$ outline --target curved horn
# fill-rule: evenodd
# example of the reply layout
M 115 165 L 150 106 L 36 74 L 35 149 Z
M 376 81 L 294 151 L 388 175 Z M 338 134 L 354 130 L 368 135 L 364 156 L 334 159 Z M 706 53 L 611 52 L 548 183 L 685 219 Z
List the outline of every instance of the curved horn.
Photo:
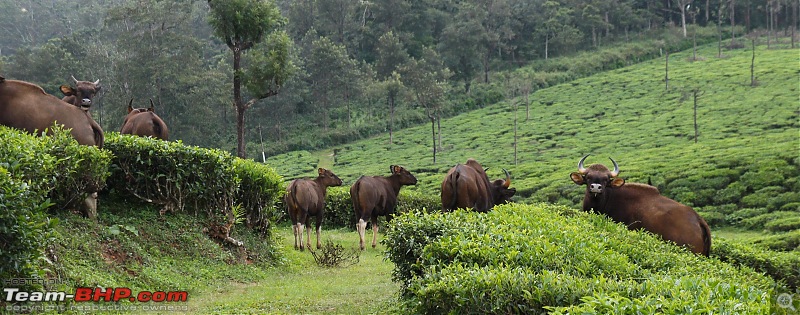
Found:
M 613 159 L 609 157 L 609 158 L 612 162 L 614 167 L 614 169 L 611 174 L 612 177 L 614 177 L 618 176 L 619 172 L 619 168 L 617 162 L 613 160 Z
M 584 164 L 585 159 L 591 154 L 587 154 L 579 161 L 578 166 L 578 172 L 582 174 L 585 174 L 587 170 L 586 169 L 583 164 Z
M 506 175 L 506 179 L 503 186 L 505 187 L 503 188 L 507 188 L 509 187 L 511 182 L 511 178 L 510 174 L 507 170 L 503 168 L 503 170 Z
M 98 85 L 100 81 L 100 79 L 98 79 L 94 82 L 93 83 L 94 85 Z
M 134 99 L 132 97 L 131 100 L 129 102 L 128 106 L 131 107 L 132 107 L 132 103 Z
M 150 111 L 154 111 L 154 104 L 151 98 L 150 100 L 149 98 L 150 102 Z
M 76 84 L 78 83 L 78 80 L 73 76 L 75 75 L 71 75 L 72 80 L 73 79 Z

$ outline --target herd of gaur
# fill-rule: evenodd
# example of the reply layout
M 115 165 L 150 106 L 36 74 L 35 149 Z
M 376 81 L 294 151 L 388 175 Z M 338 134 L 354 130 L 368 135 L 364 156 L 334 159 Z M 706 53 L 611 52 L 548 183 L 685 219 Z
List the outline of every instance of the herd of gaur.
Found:
M 626 184 L 624 179 L 618 177 L 619 167 L 612 158 L 614 169 L 610 170 L 602 164 L 583 165 L 587 155 L 578 161 L 578 170 L 569 175 L 575 184 L 587 186 L 583 203 L 583 210 L 605 214 L 614 220 L 625 224 L 630 229 L 643 229 L 661 236 L 665 240 L 687 247 L 693 252 L 708 257 L 711 245 L 711 236 L 709 226 L 701 216 L 691 208 L 661 195 L 656 187 L 649 185 L 632 183 Z M 494 206 L 509 202 L 516 192 L 516 188 L 510 188 L 511 180 L 510 174 L 504 169 L 506 179 L 490 180 L 481 164 L 470 157 L 465 164 L 457 164 L 448 171 L 441 185 L 441 196 L 442 210 L 446 212 L 461 208 L 482 212 L 490 211 Z M 365 229 L 368 221 L 372 223 L 373 236 L 372 247 L 376 247 L 379 216 L 385 216 L 387 221 L 391 221 L 397 205 L 400 188 L 405 185 L 415 185 L 418 179 L 402 166 L 392 165 L 389 176 L 362 176 L 350 187 L 350 194 L 356 217 L 360 248 L 364 250 Z M 320 237 L 326 191 L 327 186 L 342 186 L 342 180 L 328 169 L 320 168 L 316 179 L 294 179 L 287 187 L 285 202 L 292 224 L 295 248 L 303 250 L 303 230 L 306 229 L 306 246 L 310 246 L 311 227 L 309 223 L 311 216 L 315 218 L 317 249 L 321 246 Z
M 587 155 L 578 162 L 577 171 L 570 174 L 573 183 L 586 186 L 582 210 L 602 213 L 632 229 L 644 229 L 680 246 L 687 246 L 693 253 L 708 256 L 711 245 L 711 236 L 708 224 L 692 208 L 661 195 L 657 188 L 650 185 L 626 182 L 620 177 L 617 162 L 612 159 L 613 171 L 601 164 L 584 165 Z M 75 86 L 63 85 L 60 89 L 65 96 L 61 99 L 46 93 L 41 87 L 28 82 L 6 79 L 0 76 L 0 124 L 33 133 L 40 134 L 55 124 L 63 125 L 80 144 L 102 147 L 104 140 L 103 131 L 88 112 L 92 104 L 92 99 L 101 88 L 99 81 L 80 81 L 72 77 Z M 505 179 L 490 180 L 481 164 L 473 159 L 468 159 L 465 164 L 458 164 L 448 171 L 441 185 L 442 211 L 451 211 L 458 208 L 472 209 L 481 212 L 490 211 L 493 207 L 510 201 L 517 190 L 510 188 L 511 178 L 507 170 Z M 418 179 L 402 166 L 392 165 L 389 176 L 361 176 L 349 189 L 356 217 L 361 250 L 365 249 L 364 242 L 367 221 L 371 222 L 373 231 L 372 247 L 376 246 L 379 215 L 390 221 L 397 205 L 399 191 L 403 185 L 416 185 Z M 321 247 L 320 236 L 327 187 L 343 185 L 342 180 L 329 170 L 320 168 L 315 179 L 295 179 L 288 184 L 284 201 L 292 223 L 295 248 L 303 250 L 302 230 L 306 230 L 306 246 L 310 246 L 310 218 L 315 217 L 317 248 Z M 128 113 L 120 129 L 120 133 L 168 139 L 167 125 L 155 114 L 152 99 L 149 108 L 132 108 L 133 99 L 128 105 Z
M 73 75 L 74 86 L 62 85 L 59 89 L 65 96 L 61 99 L 47 93 L 39 86 L 28 82 L 16 80 L 8 80 L 0 75 L 0 125 L 21 129 L 29 133 L 40 135 L 45 132 L 49 135 L 53 126 L 57 124 L 69 129 L 72 136 L 79 144 L 102 147 L 105 139 L 103 129 L 92 117 L 89 112 L 92 104 L 92 98 L 102 89 L 99 80 L 93 82 L 76 80 Z M 168 129 L 163 120 L 155 114 L 152 101 L 150 108 L 132 108 L 132 99 L 128 105 L 128 113 L 120 130 L 121 134 L 129 134 L 141 136 L 148 136 L 168 140 Z M 90 212 L 95 212 L 97 201 L 97 192 L 89 191 L 84 202 Z

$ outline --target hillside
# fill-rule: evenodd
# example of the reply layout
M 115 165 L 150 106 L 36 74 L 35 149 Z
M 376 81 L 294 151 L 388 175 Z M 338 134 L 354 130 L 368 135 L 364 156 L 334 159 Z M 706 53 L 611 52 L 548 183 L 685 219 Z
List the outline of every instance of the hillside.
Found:
M 515 201 L 528 203 L 541 201 L 575 206 L 582 197 L 581 189 L 567 178 L 583 155 L 592 154 L 587 163 L 610 163 L 608 156 L 619 162 L 623 177 L 630 182 L 651 182 L 670 197 L 695 207 L 713 222 L 712 226 L 739 224 L 740 220 L 779 211 L 795 219 L 800 201 L 798 119 L 799 115 L 797 73 L 798 57 L 798 50 L 756 48 L 755 66 L 756 86 L 750 86 L 750 65 L 753 54 L 750 49 L 724 51 L 723 58 L 718 58 L 715 44 L 698 49 L 699 61 L 691 61 L 692 50 L 671 54 L 669 64 L 669 89 L 665 89 L 663 58 L 608 72 L 537 91 L 530 96 L 530 119 L 526 121 L 524 105 L 518 108 L 518 163 L 514 166 L 512 102 L 504 102 L 442 121 L 442 150 L 437 156 L 437 164 L 432 163 L 430 125 L 422 125 L 396 132 L 391 146 L 386 135 L 333 148 L 335 156 L 334 170 L 348 186 L 361 174 L 387 174 L 388 165 L 401 164 L 412 170 L 419 180 L 417 187 L 404 188 L 438 195 L 443 174 L 453 165 L 472 157 L 483 163 L 492 178 L 502 176 L 502 168 L 509 169 L 518 192 Z M 314 153 L 299 151 L 270 157 L 267 162 L 287 179 L 313 175 L 318 159 Z M 698 143 L 694 142 L 692 92 L 699 89 L 697 101 Z

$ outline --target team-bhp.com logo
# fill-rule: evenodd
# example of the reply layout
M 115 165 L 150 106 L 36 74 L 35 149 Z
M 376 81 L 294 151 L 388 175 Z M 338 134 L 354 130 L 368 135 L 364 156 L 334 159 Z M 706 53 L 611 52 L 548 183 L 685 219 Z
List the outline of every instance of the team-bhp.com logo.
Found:
M 132 290 L 126 287 L 114 288 L 96 288 L 78 287 L 74 294 L 69 294 L 63 291 L 47 292 L 25 292 L 21 291 L 17 288 L 3 288 L 4 302 L 61 302 L 65 301 L 86 302 L 101 302 L 99 301 L 112 302 L 126 301 L 135 302 L 186 302 L 188 298 L 188 291 L 173 291 L 169 292 L 161 291 L 142 291 L 134 296 Z

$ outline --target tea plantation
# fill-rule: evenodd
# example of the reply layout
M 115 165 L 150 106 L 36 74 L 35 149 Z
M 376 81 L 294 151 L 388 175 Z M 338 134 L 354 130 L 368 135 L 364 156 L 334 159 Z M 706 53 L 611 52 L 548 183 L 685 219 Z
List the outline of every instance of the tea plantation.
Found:
M 800 107 L 798 103 L 798 50 L 756 47 L 754 69 L 756 84 L 751 86 L 750 73 L 753 51 L 749 49 L 723 51 L 723 57 L 718 57 L 716 44 L 698 49 L 698 61 L 691 60 L 692 50 L 670 54 L 669 69 L 669 89 L 665 87 L 664 57 L 536 91 L 530 95 L 530 118 L 526 120 L 522 96 L 442 121 L 442 143 L 434 165 L 432 157 L 430 124 L 395 132 L 393 145 L 386 135 L 334 148 L 335 156 L 334 170 L 348 186 L 362 175 L 388 175 L 388 165 L 401 164 L 413 172 L 419 180 L 418 185 L 403 189 L 438 197 L 441 182 L 448 168 L 471 157 L 481 161 L 491 178 L 503 177 L 502 167 L 513 175 L 512 186 L 518 190 L 514 200 L 521 203 L 546 202 L 576 207 L 581 203 L 584 188 L 574 185 L 568 177 L 584 154 L 592 154 L 586 163 L 610 164 L 609 156 L 619 162 L 622 176 L 629 182 L 652 182 L 663 194 L 698 210 L 714 229 L 731 227 L 771 233 L 793 231 L 760 241 L 779 251 L 797 249 L 800 218 Z M 315 170 L 315 154 L 301 151 L 271 157 L 267 162 L 287 178 L 310 176 Z M 517 161 L 514 165 L 514 107 L 510 104 L 517 104 Z M 695 143 L 693 91 L 697 91 L 697 117 L 698 137 Z

